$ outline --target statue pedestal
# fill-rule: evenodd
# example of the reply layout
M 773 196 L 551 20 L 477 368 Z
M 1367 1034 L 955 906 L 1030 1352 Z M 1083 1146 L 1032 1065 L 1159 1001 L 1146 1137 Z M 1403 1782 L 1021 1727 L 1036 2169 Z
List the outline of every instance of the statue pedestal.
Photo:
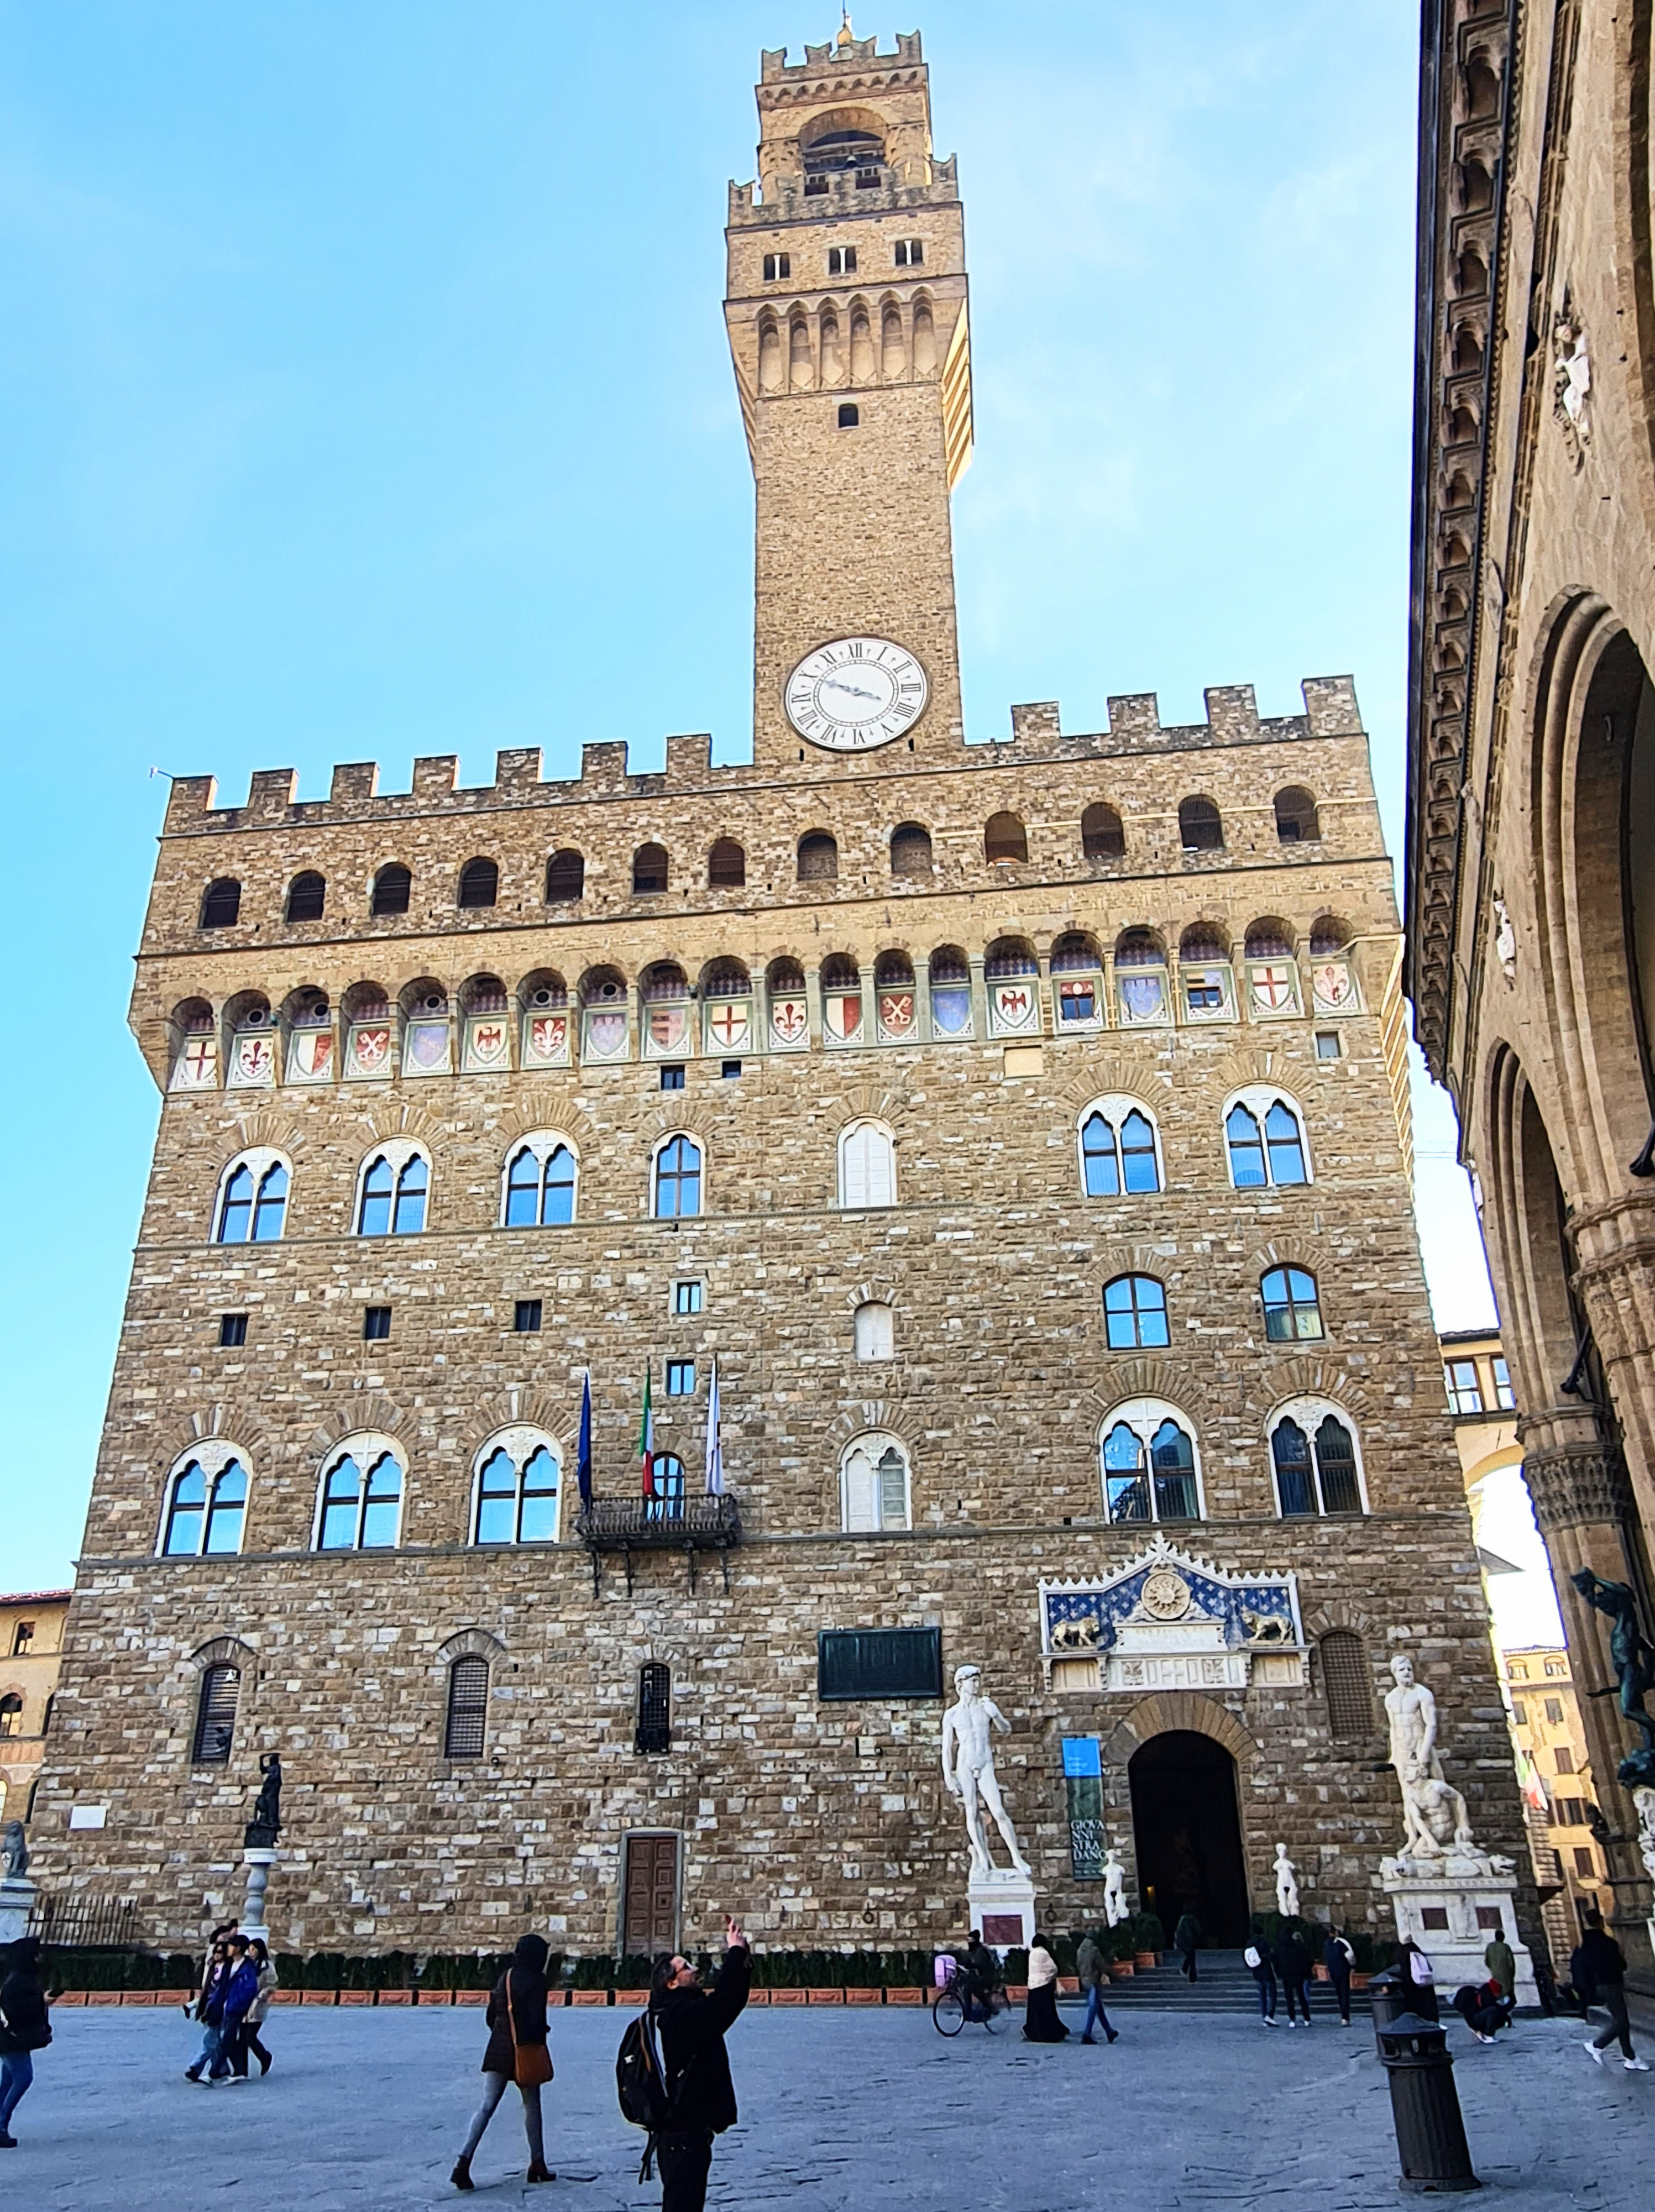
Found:
M 969 1926 L 980 1930 L 986 1945 L 1001 1954 L 1011 1948 L 1028 1948 L 1035 1934 L 1035 1887 L 1031 1878 L 1010 1869 L 993 1868 L 970 1875 L 968 1888 Z
M 246 1897 L 240 1920 L 240 1933 L 249 1938 L 259 1937 L 269 1946 L 270 1939 L 265 1920 L 265 1893 L 271 1873 L 278 1856 L 275 1848 L 246 1847 L 243 1855 L 246 1875 Z
M 27 1933 L 38 1894 L 38 1885 L 26 1875 L 10 1875 L 0 1881 L 0 1947 L 21 1940 Z
M 1382 1882 L 1393 1907 L 1399 1941 L 1412 1937 L 1433 1963 L 1436 1988 L 1445 2002 L 1462 1984 L 1485 1983 L 1490 1977 L 1483 1954 L 1495 1931 L 1478 1921 L 1479 1909 L 1496 1912 L 1516 1961 L 1516 1995 L 1518 2004 L 1537 2005 L 1539 1999 L 1530 1951 L 1518 1937 L 1515 1903 L 1516 1879 L 1511 1862 L 1474 1852 L 1450 1851 L 1433 1860 L 1407 1854 L 1381 1861 Z

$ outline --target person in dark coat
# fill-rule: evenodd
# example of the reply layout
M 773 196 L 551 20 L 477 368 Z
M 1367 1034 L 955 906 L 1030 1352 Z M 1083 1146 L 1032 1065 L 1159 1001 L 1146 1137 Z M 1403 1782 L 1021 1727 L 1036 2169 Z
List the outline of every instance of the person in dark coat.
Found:
M 1251 1926 L 1249 1943 L 1244 1952 L 1244 1960 L 1253 1978 L 1258 1990 L 1262 2024 L 1273 2027 L 1275 2021 L 1278 1992 L 1274 1965 L 1268 1940 L 1256 1918 Z
M 1401 1943 L 1396 1963 L 1402 1973 L 1407 2005 L 1415 2016 L 1438 2022 L 1440 2017 L 1433 1962 L 1411 1936 Z
M 1339 2007 L 1342 2024 L 1348 2027 L 1351 2025 L 1351 1977 L 1355 1958 L 1354 1948 L 1348 1941 L 1335 1929 L 1330 1928 L 1323 1948 L 1323 1963 Z
M 1061 2020 L 1056 2008 L 1058 1966 L 1047 1939 L 1037 1932 L 1033 1937 L 1028 1954 L 1024 2039 L 1039 2043 L 1058 2043 L 1067 2039 L 1069 2030 Z
M 47 2005 L 38 1976 L 39 1942 L 26 1936 L 8 1948 L 0 1972 L 0 2148 L 16 2148 L 16 2140 L 10 2132 L 10 2119 L 33 2079 L 33 2052 L 46 2046 L 52 2039 Z
M 185 2078 L 195 2083 L 204 2080 L 209 2087 L 230 2071 L 224 2052 L 223 2009 L 225 1998 L 235 1968 L 230 1945 L 240 1939 L 228 1937 L 215 1943 L 196 2014 L 204 2031 L 202 2049 L 193 2063 L 185 2070 Z
M 484 2020 L 490 2033 L 482 2063 L 484 2093 L 450 2178 L 456 2189 L 472 2191 L 471 2160 L 508 2084 L 515 2080 L 519 2050 L 534 2048 L 545 2053 L 548 2044 L 546 1966 L 549 1948 L 542 1937 L 530 1932 L 518 1939 L 512 1964 L 491 1990 Z M 525 2179 L 528 2183 L 550 2182 L 557 2178 L 545 2162 L 539 2081 L 519 2083 L 530 2159 Z
M 1499 2029 L 1508 2023 L 1511 2012 L 1498 1980 L 1492 1978 L 1487 1984 L 1480 1985 L 1465 1984 L 1457 1990 L 1450 2002 L 1481 2044 L 1492 2044 Z
M 1618 1944 L 1606 1933 L 1600 1911 L 1590 1908 L 1582 1915 L 1586 1930 L 1572 1959 L 1571 1978 L 1589 2004 L 1596 2003 L 1609 2013 L 1610 2021 L 1601 2035 L 1583 2046 L 1597 2064 L 1603 2065 L 1603 2051 L 1618 2039 L 1626 2071 L 1650 2071 L 1647 2063 L 1635 2056 L 1625 1993 L 1625 1959 Z
M 1289 1925 L 1281 1929 L 1275 1946 L 1274 1964 L 1285 1996 L 1289 2027 L 1311 2026 L 1308 1985 L 1313 1966 L 1309 1949 L 1297 1929 Z M 1297 2015 L 1302 2010 L 1302 2022 Z
M 711 1990 L 702 1988 L 697 1966 L 680 1954 L 664 1954 L 654 1962 L 649 2009 L 659 2037 L 668 2111 L 666 2125 L 654 2137 L 663 2188 L 660 2212 L 703 2212 L 715 2136 L 734 2124 L 739 2113 L 724 2038 L 748 2002 L 751 1956 L 747 1936 L 733 1918 L 727 1918 L 725 1963 Z
M 1193 1910 L 1186 1909 L 1181 1915 L 1174 1931 L 1173 1946 L 1182 1955 L 1181 1972 L 1193 1984 L 1198 1979 L 1196 1964 L 1196 1954 L 1204 1938 L 1204 1931 Z
M 245 2044 L 249 2015 L 259 1995 L 259 1975 L 247 1940 L 237 1934 L 228 1939 L 231 1970 L 224 1989 L 220 2033 L 223 2075 L 216 2066 L 212 2078 L 228 2078 L 234 2083 L 245 2082 L 248 2075 Z

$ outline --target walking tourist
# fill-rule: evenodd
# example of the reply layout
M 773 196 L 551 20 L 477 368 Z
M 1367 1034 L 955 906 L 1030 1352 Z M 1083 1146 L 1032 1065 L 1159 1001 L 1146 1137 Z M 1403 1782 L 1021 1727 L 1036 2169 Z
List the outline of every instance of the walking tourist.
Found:
M 529 2184 L 555 2180 L 545 2160 L 540 2089 L 553 2076 L 548 2044 L 546 1965 L 549 1948 L 539 1936 L 527 1932 L 516 1942 L 513 1962 L 490 1990 L 485 2017 L 490 2033 L 482 2064 L 484 2093 L 449 2179 L 457 2190 L 472 2191 L 471 2163 L 482 2137 L 509 2083 L 515 2081 L 520 2093 L 530 2161 L 525 2177 Z
M 1297 1929 L 1289 1924 L 1282 1928 L 1275 1942 L 1274 1965 L 1285 1996 L 1289 2027 L 1311 2026 L 1308 1985 L 1313 1966 L 1309 1949 Z M 1296 2015 L 1302 2009 L 1302 2021 Z
M 733 2125 L 739 2114 L 724 2039 L 747 2002 L 751 1964 L 748 1938 L 734 1919 L 727 1919 L 725 1962 L 711 1990 L 703 1989 L 696 1966 L 678 1954 L 657 1960 L 652 1978 L 650 2009 L 658 2027 L 667 2106 L 667 2124 L 656 2135 L 655 2146 L 663 2187 L 660 2212 L 703 2212 L 715 2136 Z
M 1186 1908 L 1177 1923 L 1173 1940 L 1174 1948 L 1181 1954 L 1182 1962 L 1180 1971 L 1193 1984 L 1198 1978 L 1196 1964 L 1196 1954 L 1204 1938 L 1204 1930 L 1192 1908 Z
M 1070 2031 L 1059 2017 L 1056 2004 L 1058 1967 L 1045 1937 L 1037 1932 L 1029 1950 L 1024 2038 L 1032 2042 L 1057 2043 L 1066 2039 Z
M 1401 1943 L 1397 1963 L 1402 1972 L 1409 2009 L 1417 2017 L 1437 2022 L 1440 2017 L 1433 1961 L 1410 1936 Z
M 1516 1999 L 1516 1961 L 1512 1946 L 1506 1939 L 1502 1923 L 1497 1921 L 1492 1937 L 1485 1950 L 1484 1960 L 1493 1980 L 1498 1983 L 1504 1996 L 1514 2005 Z
M 1323 1963 L 1339 2008 L 1342 2025 L 1348 2027 L 1351 2025 L 1351 1975 L 1355 1961 L 1354 1946 L 1336 1929 L 1330 1929 L 1323 1948 Z
M 52 2034 L 47 2006 L 38 1975 L 39 1940 L 26 1936 L 13 1943 L 3 1955 L 3 1972 L 0 1973 L 0 2149 L 17 2147 L 10 2129 L 11 2118 L 33 2079 L 33 2053 L 50 2044 Z
M 196 2018 L 204 2029 L 202 2049 L 194 2063 L 185 2070 L 185 2078 L 193 2082 L 204 2081 L 210 2086 L 228 2070 L 223 2051 L 223 2012 L 225 1997 L 234 1970 L 228 1938 L 222 1938 L 214 1944 L 204 1974 L 202 1992 L 196 2008 Z
M 1093 1935 L 1086 1933 L 1077 1948 L 1077 1972 L 1087 2001 L 1080 2042 L 1088 2045 L 1095 2044 L 1094 2026 L 1101 2025 L 1107 2042 L 1110 2044 L 1119 2037 L 1109 2021 L 1103 2002 L 1103 1991 L 1108 1978 L 1107 1965 L 1102 1950 Z
M 1647 2063 L 1636 2056 L 1631 2035 L 1625 1989 L 1625 1959 L 1619 1946 L 1604 1929 L 1601 1912 L 1590 1907 L 1583 1914 L 1585 1932 L 1572 1961 L 1572 1978 L 1590 2005 L 1595 2002 L 1609 2014 L 1609 2024 L 1598 2037 L 1583 2046 L 1598 2066 L 1603 2064 L 1603 2053 L 1611 2042 L 1618 2040 L 1626 2071 L 1650 2071 Z
M 238 1934 L 228 1939 L 232 1969 L 224 1990 L 221 2036 L 222 2071 L 216 2068 L 210 2078 L 223 2078 L 236 2085 L 247 2080 L 246 2043 L 249 2018 L 259 1993 L 259 1970 L 247 1940 Z
M 1244 1952 L 1244 1961 L 1254 1978 L 1258 1991 L 1262 2024 L 1268 2027 L 1275 2025 L 1277 2004 L 1277 1983 L 1267 1940 L 1256 1917 L 1251 1925 L 1250 1942 Z
M 257 1990 L 247 2012 L 231 2059 L 233 2074 L 239 2079 L 247 2079 L 249 2055 L 258 2057 L 262 2076 L 268 2074 L 273 2058 L 262 2042 L 259 2032 L 267 2016 L 278 1977 L 263 1938 L 253 1938 L 249 1940 L 249 1960 L 257 1974 Z

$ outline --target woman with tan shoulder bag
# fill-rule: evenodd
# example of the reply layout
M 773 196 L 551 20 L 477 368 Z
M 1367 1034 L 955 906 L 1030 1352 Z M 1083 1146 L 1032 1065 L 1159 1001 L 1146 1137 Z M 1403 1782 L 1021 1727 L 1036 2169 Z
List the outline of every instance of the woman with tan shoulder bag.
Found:
M 470 2172 L 472 2158 L 509 2082 L 515 2081 L 522 2098 L 526 2134 L 531 2155 L 526 2179 L 532 2184 L 556 2179 L 545 2162 L 540 2089 L 554 2075 L 548 2045 L 546 1965 L 549 1948 L 541 1937 L 529 1933 L 518 1940 L 511 1966 L 491 1990 L 485 2017 L 490 2033 L 482 2066 L 485 2092 L 450 2178 L 455 2187 L 465 2191 L 475 2188 Z

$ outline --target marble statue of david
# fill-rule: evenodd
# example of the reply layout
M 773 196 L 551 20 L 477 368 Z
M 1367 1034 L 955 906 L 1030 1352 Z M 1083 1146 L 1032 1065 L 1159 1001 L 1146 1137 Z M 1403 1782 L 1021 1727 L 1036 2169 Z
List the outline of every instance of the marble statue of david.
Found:
M 1003 1802 L 994 1763 L 992 1730 L 1010 1734 L 1010 1724 L 994 1702 L 981 1694 L 981 1669 L 966 1664 L 954 1672 L 958 1701 L 944 1716 L 941 1737 L 942 1772 L 947 1791 L 962 1801 L 974 1875 L 988 1875 L 993 1871 L 982 1813 L 985 1804 L 1006 1844 L 1016 1872 L 1026 1877 L 1031 1871 L 1019 1850 L 1013 1826 Z

